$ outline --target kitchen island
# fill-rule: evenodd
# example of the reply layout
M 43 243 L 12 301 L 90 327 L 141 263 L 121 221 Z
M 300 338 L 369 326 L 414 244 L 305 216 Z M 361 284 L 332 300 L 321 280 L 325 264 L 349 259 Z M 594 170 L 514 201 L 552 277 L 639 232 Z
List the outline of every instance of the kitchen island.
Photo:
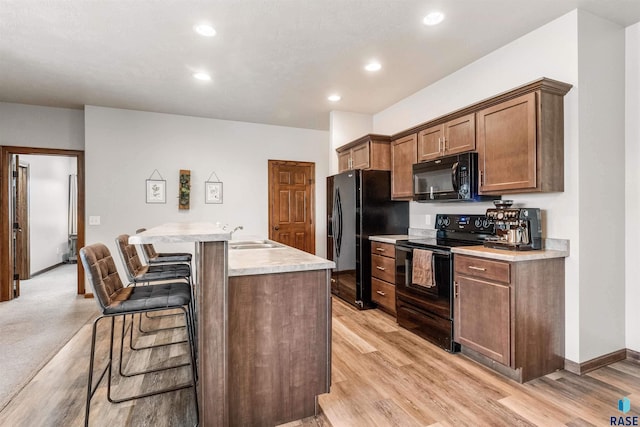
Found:
M 130 238 L 130 244 L 195 242 L 197 311 L 198 317 L 199 426 L 272 425 L 314 415 L 316 395 L 330 391 L 330 339 L 331 311 L 329 285 L 330 270 L 335 265 L 329 261 L 271 241 L 230 242 L 231 233 L 209 223 L 172 223 L 149 229 Z

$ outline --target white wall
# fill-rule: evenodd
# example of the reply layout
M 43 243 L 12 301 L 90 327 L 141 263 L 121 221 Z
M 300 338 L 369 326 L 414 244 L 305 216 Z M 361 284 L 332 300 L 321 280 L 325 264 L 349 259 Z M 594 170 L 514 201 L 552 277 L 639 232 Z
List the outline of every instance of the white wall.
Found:
M 640 299 L 640 282 L 637 269 L 640 264 L 640 229 L 638 225 L 640 218 L 640 169 L 638 165 L 640 161 L 640 23 L 626 28 L 626 84 L 625 115 L 626 121 L 625 150 L 626 168 L 625 166 L 626 183 L 625 188 L 626 192 L 625 223 L 626 240 L 625 251 L 626 312 L 626 347 L 635 351 L 640 351 L 640 311 L 637 306 Z
M 37 106 L 0 102 L 0 145 L 79 150 L 84 150 L 84 112 L 80 110 Z
M 316 247 L 318 256 L 326 256 L 326 227 L 325 178 L 328 174 L 329 132 L 202 118 L 87 106 L 85 110 L 86 215 L 102 217 L 100 226 L 87 225 L 87 244 L 103 242 L 115 251 L 114 238 L 121 233 L 133 234 L 137 228 L 153 226 L 168 222 L 205 221 L 245 227 L 234 236 L 250 235 L 268 237 L 268 160 L 292 160 L 316 162 Z M 167 204 L 145 204 L 145 181 L 155 169 L 167 180 Z M 191 208 L 186 211 L 178 211 L 178 175 L 180 169 L 191 169 Z M 204 183 L 214 171 L 223 183 L 223 204 L 204 204 Z M 161 250 L 177 250 L 176 246 L 157 247 Z
M 335 149 L 364 135 L 372 133 L 373 123 L 373 116 L 368 114 L 362 114 L 338 111 L 332 111 L 330 114 L 330 141 L 329 152 L 330 166 L 329 164 L 330 175 L 338 173 L 338 161 Z
M 598 178 L 597 189 L 622 177 L 621 162 L 624 156 L 623 135 L 615 131 L 608 137 L 602 137 L 612 126 L 622 130 L 623 107 L 620 103 L 624 86 L 623 32 L 621 28 L 592 15 L 574 10 L 495 51 L 375 115 L 373 119 L 375 133 L 392 134 L 542 77 L 548 77 L 575 85 L 565 97 L 565 192 L 557 193 L 508 195 L 517 204 L 541 208 L 543 212 L 543 230 L 545 237 L 567 239 L 571 241 L 571 255 L 566 261 L 565 282 L 566 308 L 565 321 L 566 331 L 565 358 L 578 362 L 624 348 L 624 278 L 621 274 L 624 268 L 621 225 L 614 225 L 612 234 L 606 236 L 602 221 L 609 213 L 604 196 L 590 192 L 589 188 Z M 458 204 L 429 203 L 425 204 L 411 203 L 410 220 L 412 228 L 432 228 L 432 216 L 436 213 L 484 213 L 490 203 Z M 623 191 L 614 188 L 611 194 L 618 199 L 618 210 L 622 212 Z M 599 228 L 597 234 L 602 241 L 595 244 L 588 234 L 597 223 Z M 611 157 L 594 165 L 605 151 Z M 598 292 L 602 296 L 604 288 L 607 296 L 597 305 Z M 598 55 L 607 59 L 598 61 Z
M 625 89 L 624 29 L 618 25 L 585 12 L 580 12 L 578 17 L 579 43 L 578 49 L 579 69 L 579 173 L 580 293 L 580 361 L 588 360 L 621 349 L 625 349 L 625 305 L 624 250 L 625 190 L 622 184 L 625 179 L 624 109 Z
M 29 219 L 30 253 L 30 270 L 31 274 L 38 272 L 62 262 L 64 254 L 68 248 L 68 188 L 69 174 L 76 174 L 76 158 L 60 156 L 20 155 L 20 162 L 29 164 Z

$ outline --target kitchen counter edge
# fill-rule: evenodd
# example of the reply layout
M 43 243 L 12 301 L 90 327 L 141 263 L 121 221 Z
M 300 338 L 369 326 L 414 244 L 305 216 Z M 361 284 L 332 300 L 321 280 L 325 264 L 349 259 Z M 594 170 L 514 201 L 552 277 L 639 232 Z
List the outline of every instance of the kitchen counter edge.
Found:
M 408 235 L 375 235 L 373 236 L 369 236 L 369 240 L 374 241 L 385 243 L 396 244 L 396 242 L 402 240 L 406 240 L 414 238 L 420 238 L 420 236 Z
M 557 250 L 549 249 L 525 251 L 511 251 L 500 249 L 489 248 L 482 246 L 464 246 L 462 247 L 455 247 L 451 249 L 451 253 L 505 261 L 514 262 L 538 260 L 557 258 L 565 258 L 569 256 L 569 250 Z

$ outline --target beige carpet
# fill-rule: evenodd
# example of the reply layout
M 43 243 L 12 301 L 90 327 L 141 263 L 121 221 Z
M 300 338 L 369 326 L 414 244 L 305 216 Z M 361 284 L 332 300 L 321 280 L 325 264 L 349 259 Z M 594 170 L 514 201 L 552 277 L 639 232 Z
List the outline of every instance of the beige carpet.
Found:
M 64 265 L 25 281 L 21 281 L 21 296 L 11 301 L 0 303 L 0 411 L 4 408 L 14 395 L 18 393 L 33 377 L 71 338 L 88 321 L 92 320 L 99 314 L 96 302 L 92 299 L 85 299 L 77 294 L 76 264 Z

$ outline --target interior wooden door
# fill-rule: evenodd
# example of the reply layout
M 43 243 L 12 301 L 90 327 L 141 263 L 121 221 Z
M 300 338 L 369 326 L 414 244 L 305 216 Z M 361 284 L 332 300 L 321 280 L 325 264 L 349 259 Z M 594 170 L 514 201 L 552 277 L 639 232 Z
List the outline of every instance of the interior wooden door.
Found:
M 315 164 L 310 162 L 281 161 L 269 160 L 269 238 L 273 240 L 310 253 L 315 254 L 315 220 L 314 216 L 315 172 Z
M 19 220 L 19 203 L 18 190 L 20 186 L 19 159 L 18 155 L 11 156 L 11 196 L 10 219 L 12 250 L 12 298 L 20 297 L 20 282 L 19 269 L 17 260 L 21 259 L 23 251 L 22 246 L 22 240 L 19 236 L 20 227 Z
M 29 170 L 28 165 L 18 164 L 16 188 L 17 192 L 16 197 L 16 222 L 18 225 L 16 232 L 16 238 L 20 251 L 15 259 L 16 271 L 19 280 L 28 280 L 30 277 L 30 266 L 29 221 Z

